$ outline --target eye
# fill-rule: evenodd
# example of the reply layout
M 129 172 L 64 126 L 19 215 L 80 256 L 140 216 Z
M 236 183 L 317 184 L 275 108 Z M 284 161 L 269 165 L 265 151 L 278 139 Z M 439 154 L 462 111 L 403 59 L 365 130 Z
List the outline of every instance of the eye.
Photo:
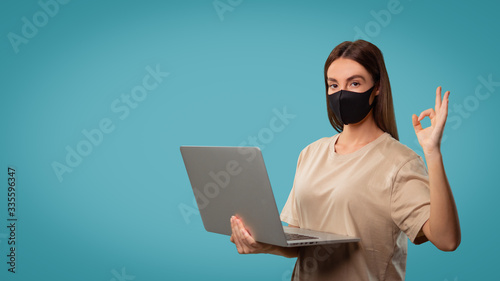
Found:
M 328 86 L 332 89 L 335 89 L 339 86 L 336 84 L 332 84 Z
M 357 82 L 353 82 L 352 81 L 351 86 L 356 87 L 360 85 L 361 84 Z

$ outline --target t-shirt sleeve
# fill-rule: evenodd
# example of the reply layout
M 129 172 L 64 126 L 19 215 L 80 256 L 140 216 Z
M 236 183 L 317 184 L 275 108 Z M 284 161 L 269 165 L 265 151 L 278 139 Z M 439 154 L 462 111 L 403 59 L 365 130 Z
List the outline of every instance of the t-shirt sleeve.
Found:
M 300 167 L 300 163 L 304 153 L 305 153 L 303 149 L 300 154 L 297 163 L 296 171 L 294 180 L 292 188 L 288 198 L 284 206 L 280 215 L 281 222 L 282 221 L 292 225 L 300 227 L 299 220 L 298 212 L 295 197 L 295 184 L 298 172 L 299 172 Z
M 395 177 L 391 194 L 391 216 L 394 222 L 408 237 L 413 244 L 420 244 L 429 241 L 421 230 L 424 223 L 428 220 L 430 213 L 430 196 L 428 172 L 422 158 L 419 156 L 407 162 L 400 168 Z
M 295 190 L 294 186 L 293 186 L 288 198 L 282 211 L 280 217 L 281 221 L 285 222 L 291 225 L 298 226 L 300 226 L 299 225 L 296 206 L 295 199 Z

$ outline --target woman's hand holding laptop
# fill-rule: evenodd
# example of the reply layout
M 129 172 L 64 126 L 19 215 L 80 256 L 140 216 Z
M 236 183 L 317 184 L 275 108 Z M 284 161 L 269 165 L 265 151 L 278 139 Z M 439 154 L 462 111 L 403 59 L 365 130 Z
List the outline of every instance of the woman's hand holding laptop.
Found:
M 297 257 L 298 253 L 298 247 L 289 248 L 272 245 L 264 243 L 258 242 L 254 239 L 245 227 L 243 221 L 235 216 L 232 216 L 230 220 L 231 222 L 232 236 L 231 234 L 230 241 L 236 245 L 239 254 L 248 254 L 265 253 L 278 255 L 287 257 L 291 258 L 293 257 Z M 295 227 L 290 225 L 288 226 Z

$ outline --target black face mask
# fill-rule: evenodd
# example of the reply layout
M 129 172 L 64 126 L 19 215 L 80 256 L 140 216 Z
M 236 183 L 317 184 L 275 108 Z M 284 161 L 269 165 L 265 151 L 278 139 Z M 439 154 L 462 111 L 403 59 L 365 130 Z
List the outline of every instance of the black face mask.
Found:
M 359 93 L 345 90 L 341 90 L 332 94 L 328 96 L 329 103 L 332 110 L 339 121 L 346 125 L 351 124 L 357 123 L 364 119 L 367 115 L 374 105 L 376 101 L 377 95 L 370 106 L 369 99 L 373 90 L 375 86 L 371 88 L 363 93 Z

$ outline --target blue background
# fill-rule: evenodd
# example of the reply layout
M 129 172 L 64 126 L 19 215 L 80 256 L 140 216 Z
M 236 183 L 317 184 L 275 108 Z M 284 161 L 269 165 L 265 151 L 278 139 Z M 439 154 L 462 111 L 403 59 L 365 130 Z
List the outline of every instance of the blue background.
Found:
M 44 20 L 42 7 L 37 1 L 2 1 L 0 5 L 0 33 L 1 125 L 0 166 L 2 170 L 0 200 L 0 280 L 121 280 L 158 280 L 289 280 L 295 260 L 271 255 L 239 255 L 228 237 L 205 232 L 199 214 L 193 213 L 193 196 L 179 150 L 180 144 L 239 145 L 265 131 L 276 110 L 295 115 L 285 128 L 260 142 L 279 209 L 283 207 L 292 185 L 297 158 L 302 148 L 319 138 L 335 134 L 327 120 L 322 66 L 332 48 L 343 41 L 356 39 L 356 30 L 360 29 L 383 51 L 392 86 L 400 141 L 421 154 L 411 123 L 411 115 L 434 106 L 435 87 L 451 90 L 449 118 L 442 147 L 447 174 L 455 196 L 462 228 L 462 245 L 453 253 L 440 252 L 430 242 L 420 246 L 409 245 L 407 280 L 475 280 L 496 278 L 498 218 L 497 199 L 500 195 L 495 177 L 499 153 L 495 123 L 499 86 L 481 87 L 482 100 L 474 94 L 481 78 L 500 81 L 498 4 L 490 1 L 399 1 L 397 13 L 388 12 L 392 1 L 218 1 L 231 8 L 218 13 L 213 1 L 74 1 L 58 5 L 58 10 Z M 66 145 L 76 149 L 78 143 L 86 139 L 81 130 L 95 130 L 103 118 L 109 118 L 114 127 L 70 173 L 64 173 L 60 182 L 51 166 L 53 162 L 66 163 Z M 142 83 L 149 66 L 170 73 L 123 120 L 111 108 L 112 102 Z M 16 274 L 7 273 L 7 167 L 16 167 L 17 185 Z M 22 37 L 23 19 L 43 25 L 17 46 L 8 38 L 14 33 Z

